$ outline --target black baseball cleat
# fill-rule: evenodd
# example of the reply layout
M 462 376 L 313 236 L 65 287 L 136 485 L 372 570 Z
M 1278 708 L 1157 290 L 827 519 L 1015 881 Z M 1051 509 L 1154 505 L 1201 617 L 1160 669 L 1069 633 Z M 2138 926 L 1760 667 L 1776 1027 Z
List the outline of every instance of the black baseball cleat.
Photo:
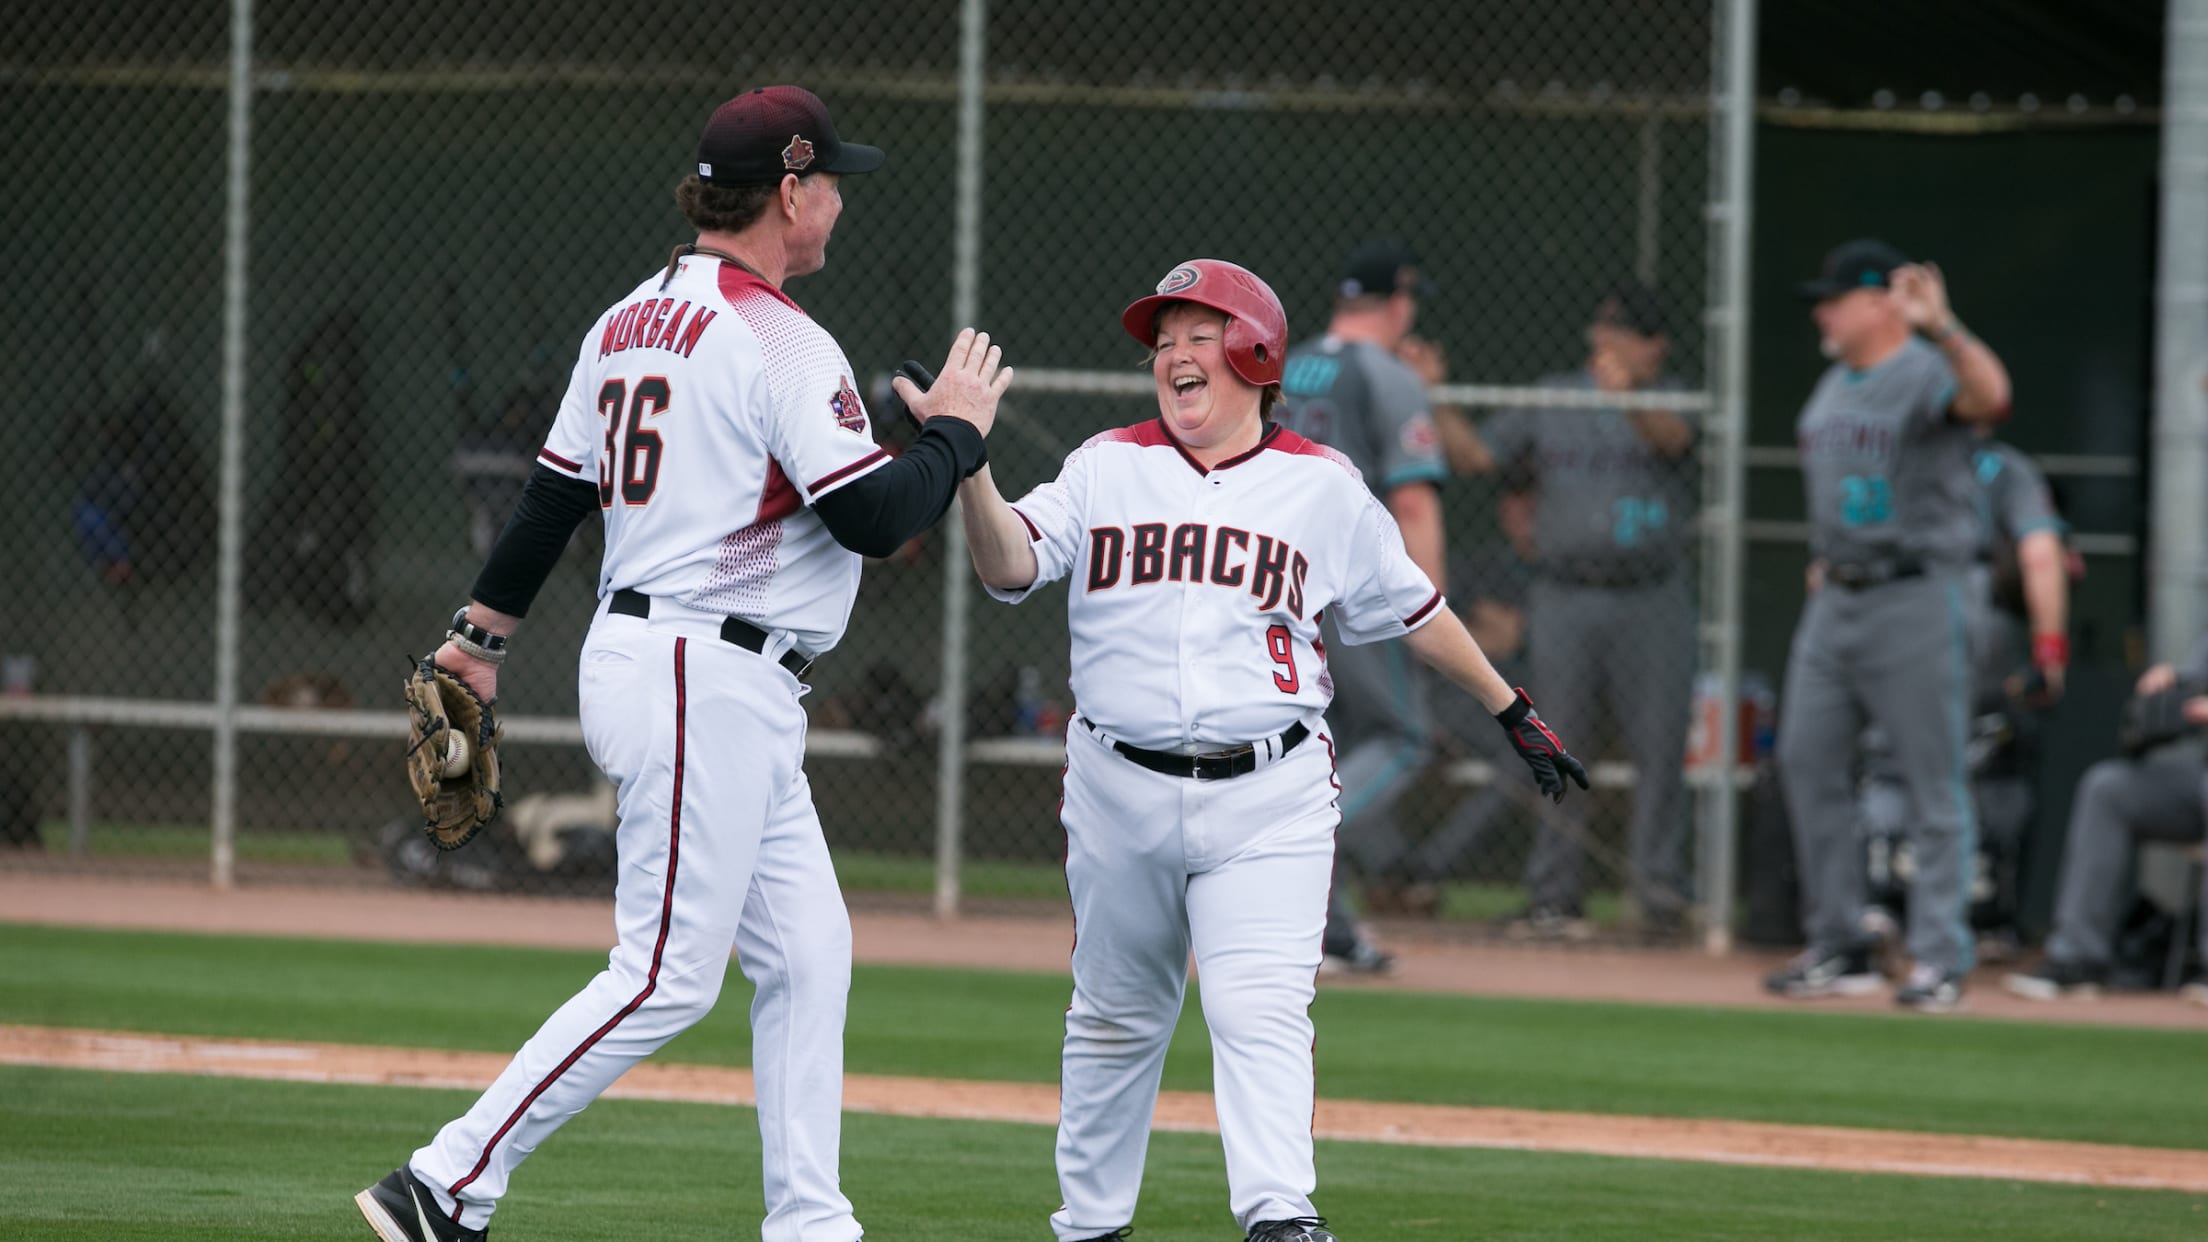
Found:
M 1097 1235 L 1091 1238 L 1080 1240 L 1080 1242 L 1123 1242 L 1132 1237 L 1133 1231 L 1131 1227 L 1123 1227 L 1105 1234 Z
M 1812 947 L 1792 959 L 1781 969 L 1767 976 L 1764 983 L 1766 990 L 1777 995 L 1800 999 L 1833 996 L 1856 996 L 1873 994 L 1884 986 L 1884 978 L 1872 962 L 1870 953 L 1863 949 L 1828 950 Z
M 439 1207 L 435 1193 L 404 1165 L 374 1185 L 355 1196 L 356 1206 L 383 1242 L 480 1242 L 487 1237 L 487 1230 L 469 1230 L 446 1217 Z
M 1246 1242 L 1337 1242 L 1336 1235 L 1327 1229 L 1323 1218 L 1304 1217 L 1293 1219 L 1257 1222 L 1250 1227 Z

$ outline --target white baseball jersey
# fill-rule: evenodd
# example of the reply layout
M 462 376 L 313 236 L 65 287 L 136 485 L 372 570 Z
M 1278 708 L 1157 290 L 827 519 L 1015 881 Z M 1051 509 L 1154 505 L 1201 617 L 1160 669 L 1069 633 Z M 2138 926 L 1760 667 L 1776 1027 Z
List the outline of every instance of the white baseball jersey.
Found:
M 1343 455 L 1272 424 L 1256 449 L 1206 470 L 1154 419 L 1095 436 L 1068 457 L 1058 478 L 1034 489 L 1013 506 L 1028 526 L 1038 561 L 1037 582 L 1024 590 L 991 594 L 1015 603 L 1044 583 L 1068 576 L 1074 693 L 1079 712 L 1112 737 L 1152 750 L 1202 743 L 1240 744 L 1270 736 L 1322 713 L 1333 696 L 1319 626 L 1320 612 L 1330 610 L 1345 641 L 1359 644 L 1403 635 L 1434 617 L 1442 596 L 1408 556 L 1396 523 Z
M 538 460 L 572 478 L 597 481 L 606 528 L 599 594 L 625 588 L 792 633 L 807 654 L 826 652 L 842 637 L 855 597 L 862 558 L 838 544 L 808 505 L 887 463 L 890 457 L 874 443 L 849 363 L 837 343 L 782 292 L 738 265 L 704 255 L 683 257 L 665 288 L 656 274 L 604 313 L 586 337 L 555 424 Z

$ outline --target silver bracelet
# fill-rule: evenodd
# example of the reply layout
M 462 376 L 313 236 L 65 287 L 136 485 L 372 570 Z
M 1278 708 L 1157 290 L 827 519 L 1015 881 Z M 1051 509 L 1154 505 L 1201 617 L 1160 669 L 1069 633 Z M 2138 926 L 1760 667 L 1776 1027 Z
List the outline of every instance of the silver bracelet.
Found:
M 503 663 L 509 654 L 505 648 L 493 649 L 481 644 L 455 630 L 448 630 L 446 636 L 447 641 L 472 657 L 494 666 Z

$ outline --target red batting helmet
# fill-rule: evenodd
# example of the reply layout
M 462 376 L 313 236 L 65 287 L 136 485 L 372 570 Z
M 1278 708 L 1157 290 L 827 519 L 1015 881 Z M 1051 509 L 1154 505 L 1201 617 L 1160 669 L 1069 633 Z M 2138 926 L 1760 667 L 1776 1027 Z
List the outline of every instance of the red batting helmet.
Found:
M 1127 332 L 1146 347 L 1155 346 L 1156 315 L 1165 304 L 1182 300 L 1215 309 L 1228 317 L 1223 344 L 1229 365 L 1242 380 L 1260 388 L 1280 381 L 1287 347 L 1287 323 L 1282 304 L 1267 284 L 1255 274 L 1235 264 L 1217 259 L 1193 259 L 1177 266 L 1156 286 L 1156 294 L 1133 301 L 1123 312 L 1121 323 Z

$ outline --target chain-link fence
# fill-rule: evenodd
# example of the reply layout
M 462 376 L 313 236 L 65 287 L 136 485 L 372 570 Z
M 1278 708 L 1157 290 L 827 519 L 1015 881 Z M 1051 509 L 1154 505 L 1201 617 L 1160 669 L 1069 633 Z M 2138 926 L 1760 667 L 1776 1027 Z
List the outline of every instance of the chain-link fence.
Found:
M 0 866 L 207 867 L 210 807 L 242 878 L 323 876 L 533 891 L 610 885 L 608 805 L 573 724 L 572 653 L 591 614 L 598 536 L 587 525 L 545 589 L 501 687 L 510 729 L 509 812 L 487 839 L 441 861 L 417 851 L 394 743 L 403 658 L 432 646 L 529 471 L 579 331 L 685 235 L 669 193 L 710 108 L 742 86 L 796 80 L 830 101 L 842 132 L 890 151 L 885 172 L 852 182 L 828 269 L 791 289 L 863 370 L 937 356 L 967 302 L 1023 372 L 990 451 L 1008 493 L 1042 482 L 1088 434 L 1148 416 L 1148 382 L 1115 314 L 1181 258 L 1211 254 L 1251 266 L 1282 293 L 1297 340 L 1326 331 L 1352 245 L 1397 237 L 1420 254 L 1419 364 L 1439 390 L 1451 600 L 1592 760 L 1598 787 L 1576 816 L 1541 819 L 1462 695 L 1432 686 L 1428 738 L 1405 754 L 1392 832 L 1355 856 L 1382 901 L 1479 917 L 1535 903 L 1608 919 L 1620 894 L 1689 893 L 1692 809 L 1681 794 L 1702 587 L 1708 275 L 1713 269 L 1713 9 L 1708 0 L 1415 3 L 1353 11 L 1302 4 L 1056 6 L 923 0 L 768 9 L 664 0 L 629 6 L 198 4 L 98 0 L 19 14 L 0 89 L 16 122 L 1 136 L 0 238 L 15 295 L 0 304 L 8 479 L 0 822 L 44 850 L 0 853 Z M 813 675 L 813 783 L 849 889 L 1047 897 L 1060 892 L 1055 802 L 1069 663 L 1062 610 L 1052 599 L 1009 610 L 982 599 L 945 530 L 869 567 L 848 639 Z M 240 370 L 225 396 L 225 314 L 242 311 Z M 226 512 L 242 547 L 233 593 L 221 587 Z M 235 642 L 235 707 L 224 700 L 219 651 Z M 236 729 L 234 794 L 219 761 Z

